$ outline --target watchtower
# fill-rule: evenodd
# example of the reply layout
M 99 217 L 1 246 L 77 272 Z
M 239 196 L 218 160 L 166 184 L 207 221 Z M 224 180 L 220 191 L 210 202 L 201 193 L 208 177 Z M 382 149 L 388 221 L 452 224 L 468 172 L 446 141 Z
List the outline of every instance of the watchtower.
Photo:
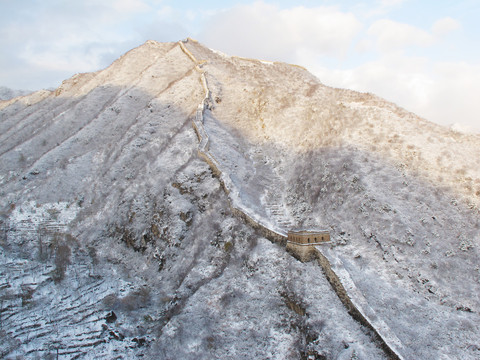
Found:
M 290 230 L 288 234 L 286 249 L 299 259 L 300 261 L 305 262 L 310 260 L 314 257 L 315 251 L 315 246 L 330 242 L 330 233 L 326 230 Z

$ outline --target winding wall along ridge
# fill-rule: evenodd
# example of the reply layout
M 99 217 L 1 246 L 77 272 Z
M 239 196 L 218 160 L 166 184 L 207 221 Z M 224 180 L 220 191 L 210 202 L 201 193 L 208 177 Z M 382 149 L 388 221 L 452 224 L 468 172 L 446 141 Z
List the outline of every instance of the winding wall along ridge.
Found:
M 403 345 L 401 342 L 382 319 L 376 315 L 375 311 L 370 307 L 367 301 L 361 292 L 356 286 L 350 275 L 343 265 L 341 259 L 331 253 L 328 249 L 322 250 L 323 245 L 315 247 L 315 257 L 319 265 L 322 267 L 327 278 L 339 298 L 353 318 L 373 332 L 377 341 L 381 344 L 382 349 L 393 359 L 403 360 Z
M 371 320 L 376 317 L 374 310 L 370 308 L 361 294 L 348 274 L 347 270 L 343 268 L 341 276 L 339 277 L 333 267 L 330 259 L 336 259 L 338 263 L 341 260 L 329 254 L 329 258 L 323 254 L 319 247 L 315 247 L 315 256 L 318 263 L 322 268 L 329 282 L 337 295 L 351 316 L 362 325 L 369 329 L 373 332 L 375 339 L 390 359 L 403 360 L 403 356 L 400 354 L 399 349 L 402 345 L 398 338 L 394 335 L 383 321 L 379 320 Z M 211 168 L 213 173 L 218 177 L 225 192 L 230 195 L 231 190 L 227 184 L 226 177 L 224 173 L 220 170 L 220 163 L 209 153 L 209 137 L 203 125 L 203 115 L 208 103 L 210 92 L 206 79 L 204 70 L 200 68 L 201 63 L 195 57 L 186 47 L 182 41 L 178 41 L 179 45 L 185 54 L 195 63 L 197 71 L 199 71 L 202 85 L 205 92 L 205 97 L 198 106 L 196 114 L 193 120 L 193 127 L 199 140 L 198 154 L 208 163 Z M 287 241 L 287 236 L 269 228 L 260 221 L 249 215 L 242 209 L 234 204 L 229 195 L 228 198 L 229 204 L 233 213 L 254 228 L 259 230 L 267 239 L 285 245 Z M 365 303 L 362 307 L 356 303 L 354 294 L 362 297 Z M 343 279 L 346 284 L 342 284 Z M 337 263 L 335 268 L 339 267 Z

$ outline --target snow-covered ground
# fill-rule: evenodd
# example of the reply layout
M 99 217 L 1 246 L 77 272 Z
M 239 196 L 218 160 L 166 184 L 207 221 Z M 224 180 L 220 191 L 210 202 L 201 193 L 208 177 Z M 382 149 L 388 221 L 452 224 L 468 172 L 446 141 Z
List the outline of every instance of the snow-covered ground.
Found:
M 479 137 L 466 136 L 435 125 L 371 95 L 325 87 L 301 69 L 281 64 L 266 67 L 250 60 L 220 58 L 195 44 L 190 44 L 197 59 L 208 59 L 205 68 L 212 95 L 212 113 L 206 120 L 206 128 L 211 142 L 210 151 L 233 182 L 233 193 L 242 194 L 243 207 L 264 223 L 274 222 L 273 229 L 287 231 L 291 224 L 315 228 L 329 227 L 336 245 L 329 252 L 330 261 L 345 264 L 342 268 L 354 282 L 368 304 L 401 342 L 406 358 L 478 358 L 480 294 L 479 246 L 480 242 L 479 209 L 480 190 Z M 269 214 L 267 198 L 274 199 L 276 212 Z
M 308 356 L 331 359 L 382 359 L 386 356 L 369 332 L 350 316 L 316 263 L 302 264 L 232 214 L 231 204 L 281 234 L 296 226 L 329 228 L 333 241 L 327 255 L 353 282 L 365 302 L 401 343 L 405 359 L 476 359 L 480 354 L 480 310 L 479 225 L 480 165 L 478 137 L 458 134 L 427 122 L 372 95 L 325 87 L 304 69 L 290 65 L 230 57 L 212 51 L 191 40 L 183 44 L 201 64 L 195 63 L 180 44 L 148 42 L 124 55 L 104 71 L 73 76 L 54 92 L 43 92 L 0 103 L 0 338 L 0 355 L 5 358 L 28 357 L 100 358 L 295 359 Z M 228 183 L 228 195 L 198 152 L 199 143 L 192 123 L 205 96 L 202 72 L 210 92 L 202 117 L 210 151 Z

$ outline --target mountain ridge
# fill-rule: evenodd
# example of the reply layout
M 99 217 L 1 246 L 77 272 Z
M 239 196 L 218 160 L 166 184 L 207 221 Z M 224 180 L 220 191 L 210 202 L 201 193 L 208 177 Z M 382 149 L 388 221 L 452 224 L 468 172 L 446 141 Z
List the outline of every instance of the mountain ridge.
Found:
M 221 55 L 192 40 L 176 43 L 148 42 L 122 56 L 109 67 L 96 73 L 76 75 L 62 84 L 56 92 L 36 94 L 0 104 L 0 176 L 3 272 L 9 286 L 2 295 L 9 321 L 45 329 L 47 335 L 29 340 L 15 327 L 2 336 L 8 340 L 1 353 L 12 357 L 30 352 L 46 355 L 57 349 L 72 357 L 108 357 L 114 349 L 130 356 L 167 357 L 181 354 L 183 358 L 240 357 L 289 358 L 297 358 L 308 352 L 330 358 L 385 358 L 384 354 L 351 318 L 335 296 L 318 267 L 296 262 L 231 212 L 229 201 L 273 230 L 287 231 L 294 226 L 327 227 L 333 236 L 332 259 L 338 259 L 368 303 L 403 343 L 407 358 L 438 358 L 439 354 L 475 359 L 477 342 L 479 273 L 477 268 L 479 236 L 478 205 L 480 186 L 476 154 L 478 137 L 459 135 L 425 121 L 375 96 L 330 88 L 300 67 Z M 81 301 L 88 303 L 91 323 L 83 323 L 80 315 L 72 314 L 75 326 L 65 320 L 58 321 L 64 332 L 70 326 L 81 334 L 91 331 L 93 342 L 55 344 L 50 326 L 41 316 L 29 325 L 24 316 L 42 308 L 54 317 L 62 315 L 45 304 L 61 293 L 70 296 L 63 283 L 82 290 L 81 283 L 98 289 Z M 192 128 L 202 103 L 203 128 L 208 137 L 208 151 L 218 164 L 229 191 L 226 195 L 214 174 L 198 155 L 198 138 Z M 48 269 L 28 292 L 21 289 L 32 267 Z M 15 278 L 8 269 L 20 260 L 24 262 L 24 275 Z M 292 301 L 305 308 L 308 316 L 297 314 L 284 304 Z M 30 309 L 17 306 L 14 300 L 30 296 Z M 107 312 L 112 310 L 120 320 L 105 321 Z M 78 275 L 83 264 L 87 264 L 90 276 Z M 237 327 L 243 330 L 239 338 L 229 330 Z M 140 336 L 149 345 L 144 349 L 138 343 Z M 461 276 L 469 280 L 466 284 L 455 282 Z M 201 315 L 204 311 L 212 315 L 210 322 Z M 327 307 L 317 298 L 328 297 Z M 455 332 L 442 328 L 448 322 Z M 206 95 L 202 73 L 210 92 Z M 181 47 L 193 54 L 195 62 Z

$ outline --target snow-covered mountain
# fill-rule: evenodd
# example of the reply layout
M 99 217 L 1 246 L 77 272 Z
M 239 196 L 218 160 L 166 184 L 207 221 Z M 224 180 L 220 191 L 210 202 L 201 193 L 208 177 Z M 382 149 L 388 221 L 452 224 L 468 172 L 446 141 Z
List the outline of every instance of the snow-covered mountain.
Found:
M 383 359 L 392 356 L 408 359 L 477 359 L 480 355 L 480 267 L 479 263 L 480 137 L 461 134 L 428 122 L 374 95 L 327 87 L 302 67 L 227 56 L 191 40 L 177 43 L 148 42 L 124 55 L 105 70 L 68 78 L 56 91 L 44 91 L 0 102 L 0 355 L 6 358 L 81 358 L 250 359 L 254 358 Z M 333 242 L 322 249 L 343 281 L 353 302 L 369 308 L 369 320 L 384 327 L 380 339 L 346 307 L 317 262 L 301 263 L 287 253 L 282 243 L 270 242 L 255 224 L 281 235 L 293 228 L 327 228 Z M 397 353 L 392 355 L 383 344 L 394 341 Z

